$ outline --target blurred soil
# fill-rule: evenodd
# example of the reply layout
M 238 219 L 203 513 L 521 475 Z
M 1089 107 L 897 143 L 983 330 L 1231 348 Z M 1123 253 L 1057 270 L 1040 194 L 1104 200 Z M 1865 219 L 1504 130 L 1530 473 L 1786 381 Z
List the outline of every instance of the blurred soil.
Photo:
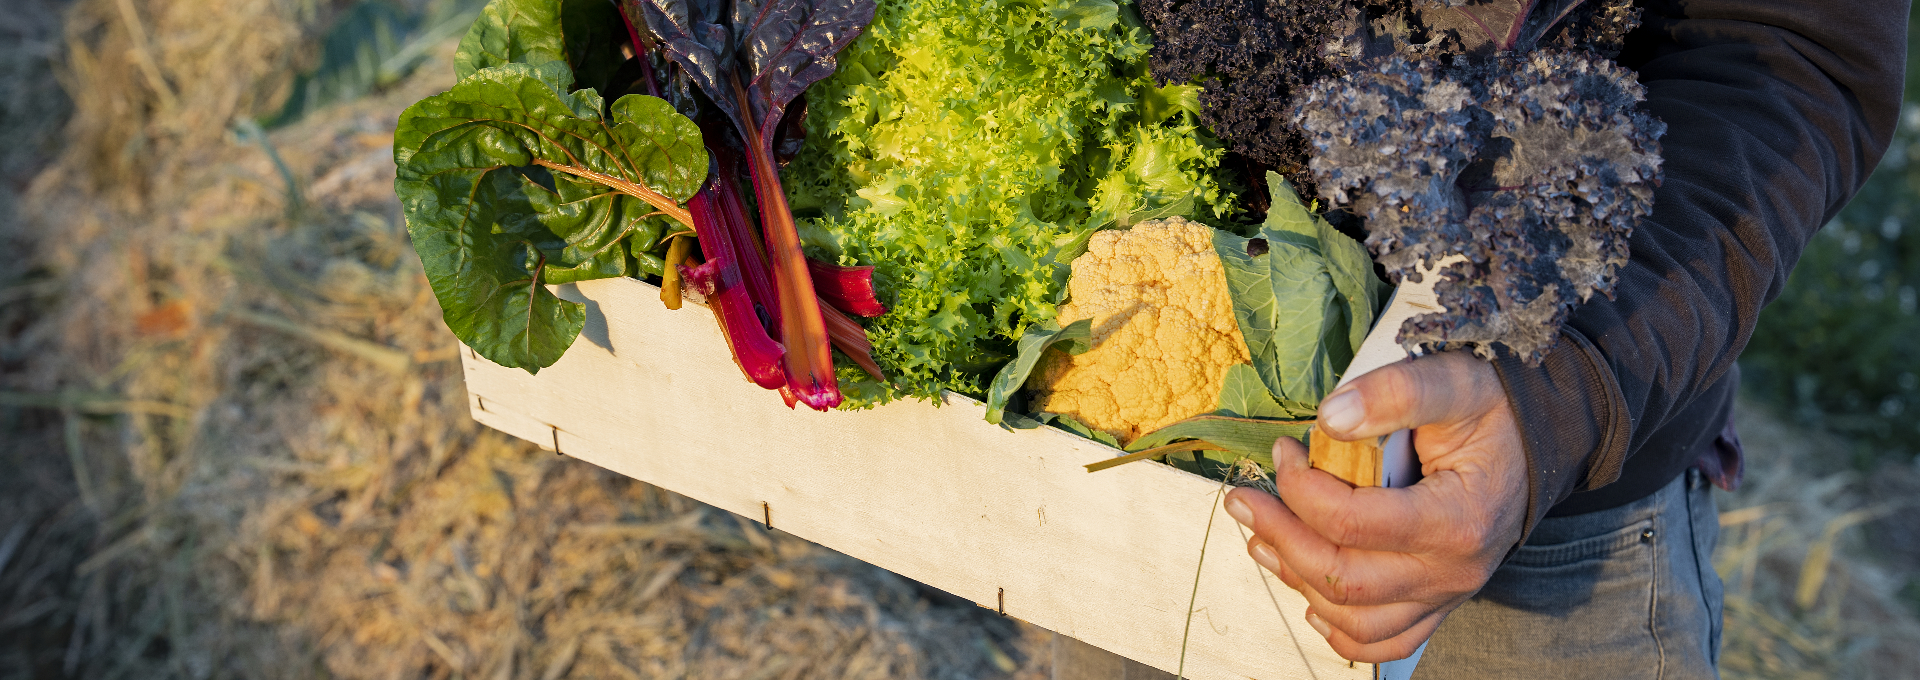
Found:
M 403 106 L 448 85 L 451 43 L 435 48 L 410 79 L 262 136 L 235 122 L 273 113 L 297 71 L 312 62 L 316 31 L 343 3 L 293 0 L 14 0 L 0 18 L 0 323 L 0 680 L 20 678 L 1046 678 L 1046 634 L 815 545 L 480 428 L 467 418 L 455 347 L 409 248 L 392 191 L 391 127 Z M 1920 471 L 1895 464 L 1866 477 L 1827 463 L 1828 443 L 1783 428 L 1762 412 L 1741 411 L 1753 466 L 1745 490 L 1722 498 L 1724 534 L 1716 561 L 1727 581 L 1726 678 L 1909 677 L 1920 664 L 1920 628 L 1901 589 L 1918 592 Z

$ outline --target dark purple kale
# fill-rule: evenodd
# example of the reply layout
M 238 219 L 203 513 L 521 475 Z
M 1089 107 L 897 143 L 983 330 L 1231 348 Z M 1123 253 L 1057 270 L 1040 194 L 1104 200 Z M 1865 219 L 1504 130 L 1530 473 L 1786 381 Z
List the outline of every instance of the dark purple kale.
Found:
M 1194 83 L 1202 86 L 1200 119 L 1235 153 L 1259 165 L 1275 169 L 1310 194 L 1315 187 L 1306 167 L 1310 154 L 1306 140 L 1290 118 L 1312 83 L 1360 68 L 1393 54 L 1412 61 L 1467 55 L 1485 58 L 1504 51 L 1527 51 L 1537 46 L 1589 50 L 1607 57 L 1616 55 L 1627 32 L 1637 25 L 1639 13 L 1630 0 L 1140 0 L 1138 9 L 1155 36 L 1150 58 L 1151 72 L 1159 83 Z
M 1540 47 L 1590 51 L 1608 58 L 1617 56 L 1627 33 L 1637 26 L 1640 13 L 1631 0 L 1421 0 L 1413 12 L 1419 16 L 1413 21 L 1424 27 L 1428 34 L 1449 45 L 1443 52 L 1486 57 L 1503 52 L 1526 52 Z
M 1159 83 L 1196 83 L 1203 86 L 1201 120 L 1235 152 L 1292 178 L 1303 181 L 1308 155 L 1303 137 L 1289 121 L 1295 95 L 1317 80 L 1337 73 L 1325 52 L 1327 45 L 1341 41 L 1358 16 L 1349 0 L 1294 1 L 1290 0 L 1142 0 L 1138 6 L 1155 39 L 1150 56 L 1150 70 Z
M 1560 11 L 1562 18 L 1555 24 L 1546 25 L 1545 35 L 1537 40 L 1537 47 L 1571 50 L 1584 49 L 1611 60 L 1620 54 L 1628 33 L 1638 27 L 1642 10 L 1634 5 L 1632 0 L 1560 0 L 1569 5 Z
M 1541 50 L 1507 54 L 1439 76 L 1437 66 L 1390 58 L 1373 69 L 1317 84 L 1297 115 L 1317 151 L 1312 166 L 1324 197 L 1367 218 L 1368 245 L 1394 278 L 1419 277 L 1418 268 L 1454 254 L 1465 258 L 1443 267 L 1435 290 L 1444 312 L 1417 316 L 1402 326 L 1399 341 L 1410 349 L 1470 348 L 1489 359 L 1499 346 L 1536 365 L 1552 347 L 1570 308 L 1597 293 L 1610 296 L 1617 269 L 1626 263 L 1628 238 L 1636 221 L 1649 213 L 1661 163 L 1657 141 L 1665 126 L 1637 108 L 1645 93 L 1633 73 L 1589 51 Z
M 1449 253 L 1468 237 L 1463 228 L 1468 213 L 1466 198 L 1457 182 L 1478 150 L 1480 134 L 1471 129 L 1476 118 L 1476 94 L 1460 83 L 1437 76 L 1433 65 L 1389 58 L 1376 68 L 1321 82 L 1307 90 L 1299 107 L 1298 125 L 1309 136 L 1314 154 L 1309 166 L 1323 197 L 1367 219 L 1367 245 L 1390 272 L 1418 272 L 1414 265 Z

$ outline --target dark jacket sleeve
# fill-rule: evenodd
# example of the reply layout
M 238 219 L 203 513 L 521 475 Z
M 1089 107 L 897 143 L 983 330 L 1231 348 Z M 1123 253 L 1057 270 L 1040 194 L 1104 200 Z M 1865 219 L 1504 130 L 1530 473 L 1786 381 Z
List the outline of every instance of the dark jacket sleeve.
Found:
M 1682 419 L 1710 420 L 1691 406 L 1710 392 L 1730 399 L 1725 380 L 1755 327 L 1760 309 L 1779 294 L 1792 267 L 1815 231 L 1835 215 L 1866 179 L 1889 143 L 1898 118 L 1905 57 L 1908 4 L 1907 0 L 1650 0 L 1620 62 L 1637 70 L 1648 91 L 1647 108 L 1669 125 L 1663 145 L 1664 175 L 1650 216 L 1635 228 L 1613 300 L 1596 298 L 1573 311 L 1559 344 L 1538 368 L 1505 359 L 1495 363 L 1520 421 L 1532 475 L 1527 530 L 1568 495 L 1614 483 L 1631 457 L 1646 451 L 1688 455 L 1663 438 L 1697 440 L 1721 422 L 1683 423 Z M 1634 469 L 1671 470 L 1673 465 L 1634 465 Z

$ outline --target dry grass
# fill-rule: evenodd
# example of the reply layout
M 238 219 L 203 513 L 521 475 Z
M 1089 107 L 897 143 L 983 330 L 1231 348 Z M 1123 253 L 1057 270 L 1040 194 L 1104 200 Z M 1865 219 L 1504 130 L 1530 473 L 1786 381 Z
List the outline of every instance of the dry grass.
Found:
M 65 87 L 75 95 L 63 155 L 32 184 L 20 225 L 6 235 L 19 257 L 0 271 L 0 418 L 0 524 L 0 678 L 58 677 L 643 678 L 975 678 L 1044 673 L 1037 632 L 828 550 L 479 428 L 466 415 L 455 349 L 407 244 L 392 191 L 391 126 L 400 109 L 450 80 L 449 46 L 398 89 L 321 115 L 271 135 L 271 147 L 295 182 L 291 190 L 265 147 L 233 131 L 235 120 L 263 112 L 286 79 L 308 7 L 276 0 L 79 0 L 67 18 Z
M 0 578 L 0 679 L 56 677 L 437 678 L 1044 678 L 1044 633 L 951 600 L 828 550 L 479 428 L 468 419 L 452 342 L 410 253 L 391 191 L 390 130 L 400 108 L 448 81 L 447 49 L 397 88 L 272 134 L 271 149 L 231 131 L 239 118 L 266 112 L 286 83 L 316 17 L 338 8 L 320 0 L 77 0 L 60 24 L 66 0 L 25 0 L 33 11 L 0 13 L 0 238 L 11 256 L 0 268 L 0 471 Z M 1893 502 L 1920 497 L 1920 475 L 1905 467 L 1862 478 L 1817 466 L 1822 445 L 1743 411 L 1754 460 L 1747 490 L 1723 499 L 1729 522 L 1717 560 L 1728 581 L 1727 677 L 1903 677 L 1920 661 L 1914 613 L 1894 596 L 1920 562 L 1920 535 Z M 45 69 L 64 44 L 67 102 L 53 91 Z
M 1920 576 L 1919 529 L 1912 520 L 1920 509 L 1920 472 L 1912 464 L 1888 462 L 1869 476 L 1842 470 L 1849 448 L 1831 440 L 1792 429 L 1758 409 L 1747 407 L 1736 413 L 1749 454 L 1747 481 L 1738 493 L 1721 496 L 1722 534 L 1714 562 L 1726 585 L 1726 623 L 1722 667 L 1723 677 L 1777 680 L 1831 678 L 1911 678 L 1920 667 L 1920 626 L 1912 603 L 1903 601 L 1898 592 Z

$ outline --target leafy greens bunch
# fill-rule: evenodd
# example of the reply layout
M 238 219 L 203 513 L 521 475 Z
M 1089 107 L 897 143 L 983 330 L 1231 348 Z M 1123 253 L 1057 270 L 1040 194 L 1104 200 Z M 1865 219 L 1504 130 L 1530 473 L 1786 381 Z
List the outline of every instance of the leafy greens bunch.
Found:
M 1156 86 L 1146 68 L 1150 37 L 1129 4 L 1112 0 L 885 0 L 866 34 L 841 55 L 841 69 L 812 89 L 805 146 L 784 173 L 810 251 L 846 264 L 872 264 L 875 284 L 891 312 L 869 323 L 876 360 L 896 377 L 890 386 L 843 374 L 856 401 L 935 396 L 944 388 L 979 395 L 1031 325 L 1052 319 L 1065 289 L 1067 266 L 1093 232 L 1162 214 L 1226 215 L 1232 203 L 1215 178 L 1222 150 L 1195 122 L 1197 88 L 1182 84 Z
M 1666 126 L 1637 108 L 1645 93 L 1633 74 L 1592 49 L 1542 46 L 1554 39 L 1566 43 L 1570 31 L 1611 50 L 1632 23 L 1631 10 L 1604 4 L 1588 9 L 1588 28 L 1561 25 L 1583 2 L 1472 2 L 1449 0 L 1425 8 L 1426 25 L 1447 35 L 1443 42 L 1455 58 L 1443 65 L 1432 45 L 1410 45 L 1350 69 L 1346 76 L 1321 80 L 1306 92 L 1294 117 L 1314 148 L 1310 168 L 1324 197 L 1366 219 L 1367 243 L 1393 278 L 1419 281 L 1424 269 L 1439 267 L 1435 291 L 1444 311 L 1415 316 L 1402 326 L 1398 340 L 1409 349 L 1469 348 L 1489 360 L 1502 348 L 1536 365 L 1554 345 L 1572 307 L 1597 293 L 1610 296 L 1617 269 L 1627 261 L 1627 240 L 1636 221 L 1650 212 L 1661 161 L 1657 141 Z
M 420 101 L 403 114 L 396 135 L 397 184 L 414 242 L 451 329 L 475 351 L 500 364 L 535 371 L 556 361 L 583 328 L 583 307 L 554 297 L 544 284 L 651 273 L 661 274 L 666 305 L 678 309 L 681 282 L 706 296 L 745 375 L 764 388 L 779 390 L 786 400 L 824 411 L 841 403 L 830 346 L 877 376 L 863 330 L 841 312 L 881 314 L 866 270 L 805 261 L 778 174 L 775 150 L 788 146 L 786 115 L 807 86 L 834 71 L 835 57 L 872 18 L 872 0 L 737 0 L 723 13 L 719 1 L 640 0 L 625 12 L 605 0 L 494 0 L 470 29 L 456 58 L 461 79 L 449 92 Z M 759 216 L 757 231 L 735 181 L 749 179 Z M 704 261 L 693 257 L 688 236 L 697 238 Z

